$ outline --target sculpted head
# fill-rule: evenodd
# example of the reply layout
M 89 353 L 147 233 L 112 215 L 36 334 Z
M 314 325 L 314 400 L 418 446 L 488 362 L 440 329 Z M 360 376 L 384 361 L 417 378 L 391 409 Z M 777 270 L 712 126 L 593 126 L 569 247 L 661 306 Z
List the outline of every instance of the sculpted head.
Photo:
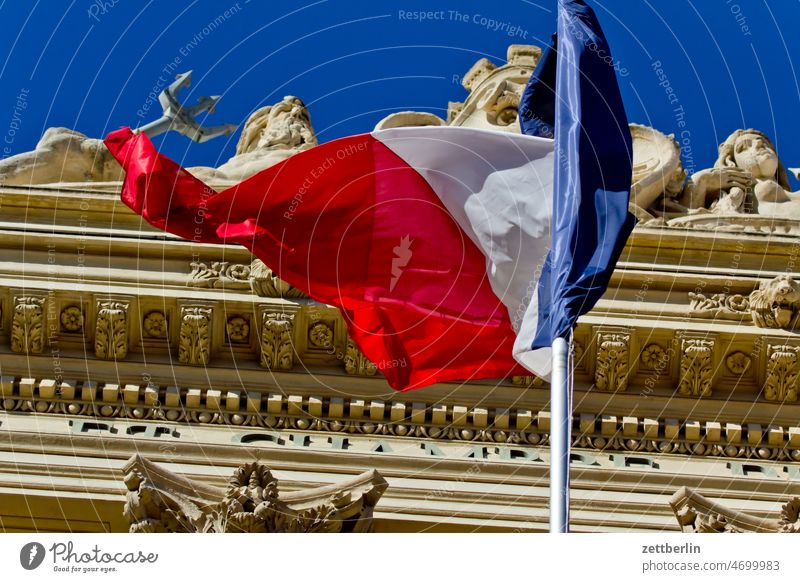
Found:
M 287 149 L 296 150 L 306 149 L 317 145 L 317 139 L 311 123 L 308 111 L 302 100 L 293 96 L 288 96 L 274 105 L 261 108 L 254 112 L 247 121 L 237 146 L 236 155 L 261 150 Z
M 749 172 L 757 179 L 771 179 L 777 181 L 784 189 L 789 189 L 788 178 L 785 170 L 770 139 L 763 133 L 754 129 L 738 130 L 731 134 L 719 148 L 719 156 L 714 168 L 731 167 L 736 167 Z

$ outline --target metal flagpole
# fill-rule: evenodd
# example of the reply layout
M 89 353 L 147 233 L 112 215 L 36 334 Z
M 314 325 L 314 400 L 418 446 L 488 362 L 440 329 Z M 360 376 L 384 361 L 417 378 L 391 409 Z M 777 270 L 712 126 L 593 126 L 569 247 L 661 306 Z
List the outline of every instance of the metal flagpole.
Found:
M 571 372 L 569 362 L 570 342 L 560 337 L 554 340 L 552 346 L 551 406 L 550 463 L 550 533 L 569 533 L 569 474 L 571 419 Z

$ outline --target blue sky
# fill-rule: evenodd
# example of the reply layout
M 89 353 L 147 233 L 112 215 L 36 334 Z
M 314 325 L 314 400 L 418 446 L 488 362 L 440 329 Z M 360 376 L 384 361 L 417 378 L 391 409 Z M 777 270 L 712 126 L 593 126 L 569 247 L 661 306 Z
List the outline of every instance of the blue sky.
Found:
M 3 156 L 29 150 L 48 126 L 67 126 L 98 138 L 119 126 L 142 124 L 159 116 L 157 104 L 148 109 L 148 93 L 163 86 L 164 75 L 194 69 L 194 83 L 183 98 L 191 100 L 202 94 L 224 95 L 209 123 L 242 123 L 253 110 L 293 93 L 307 103 L 321 141 L 370 130 L 384 115 L 401 110 L 423 110 L 445 116 L 447 103 L 466 97 L 458 78 L 481 56 L 502 63 L 509 43 L 544 44 L 555 29 L 555 0 L 489 2 L 294 0 L 135 1 L 131 0 L 13 1 L 0 1 L 0 130 Z M 592 0 L 621 71 L 619 79 L 629 119 L 677 135 L 684 147 L 684 164 L 693 172 L 713 164 L 718 144 L 736 127 L 756 127 L 773 137 L 785 165 L 800 166 L 800 2 L 789 0 Z M 163 139 L 163 151 L 185 165 L 217 165 L 233 154 L 239 133 L 198 145 L 174 133 Z M 439 14 L 423 21 L 411 14 L 420 10 Z

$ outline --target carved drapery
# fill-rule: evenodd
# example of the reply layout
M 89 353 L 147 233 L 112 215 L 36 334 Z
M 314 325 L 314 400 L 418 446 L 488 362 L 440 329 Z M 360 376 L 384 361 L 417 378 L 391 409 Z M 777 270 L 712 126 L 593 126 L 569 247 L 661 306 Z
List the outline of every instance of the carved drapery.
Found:
M 129 303 L 120 301 L 99 301 L 95 329 L 95 354 L 97 358 L 109 360 L 122 360 L 127 356 L 128 344 L 128 315 Z
M 14 297 L 14 308 L 12 320 L 11 339 L 11 348 L 13 352 L 24 354 L 41 354 L 43 350 L 44 334 L 44 305 L 45 301 L 44 297 L 28 296 Z
M 689 292 L 690 306 L 690 315 L 694 317 L 700 317 L 739 320 L 747 316 L 750 312 L 750 301 L 748 297 L 740 294 L 736 294 L 718 293 L 707 296 L 702 293 Z
M 294 320 L 294 314 L 278 313 L 264 313 L 262 317 L 261 350 L 260 363 L 263 368 L 278 370 L 290 370 L 293 364 L 294 356 L 294 349 L 292 344 Z
M 259 296 L 264 297 L 303 298 L 307 297 L 302 292 L 277 277 L 271 269 L 258 259 L 254 259 L 251 265 L 249 284 L 252 292 Z
M 307 296 L 299 290 L 277 277 L 271 269 L 258 259 L 253 259 L 252 264 L 233 263 L 226 261 L 217 261 L 209 263 L 198 261 L 191 261 L 188 285 L 192 287 L 220 289 L 243 290 L 249 289 L 255 294 L 262 297 L 283 298 L 306 298 Z
M 128 490 L 123 513 L 130 524 L 130 533 L 199 532 L 232 533 L 349 532 L 368 532 L 373 529 L 373 510 L 388 485 L 377 471 L 368 471 L 342 483 L 283 494 L 279 494 L 279 484 L 267 467 L 256 462 L 239 466 L 229 480 L 226 490 L 191 481 L 171 472 L 135 454 L 123 468 L 125 484 Z
M 210 359 L 211 329 L 211 319 L 212 311 L 209 307 L 193 306 L 182 306 L 181 311 L 181 322 L 179 340 L 179 349 L 178 358 L 180 363 L 192 365 L 207 365 Z
M 226 261 L 207 263 L 196 261 L 190 263 L 191 271 L 189 275 L 189 286 L 196 287 L 230 289 L 246 289 L 250 287 L 249 279 L 251 271 L 250 265 L 231 263 Z

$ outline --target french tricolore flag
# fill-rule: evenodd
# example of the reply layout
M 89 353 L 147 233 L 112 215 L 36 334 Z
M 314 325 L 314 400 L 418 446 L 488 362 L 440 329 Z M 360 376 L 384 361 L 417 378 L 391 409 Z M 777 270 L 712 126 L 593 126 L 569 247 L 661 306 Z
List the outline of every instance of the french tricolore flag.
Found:
M 519 111 L 523 134 L 455 127 L 415 127 L 390 129 L 339 139 L 299 153 L 218 194 L 157 151 L 149 139 L 126 128 L 109 134 L 106 145 L 127 171 L 121 199 L 154 226 L 194 241 L 243 244 L 286 281 L 317 300 L 341 308 L 351 337 L 398 391 L 441 382 L 534 373 L 549 376 L 551 339 L 568 334 L 578 316 L 591 308 L 602 293 L 633 223 L 627 209 L 631 172 L 630 136 L 613 69 L 602 60 L 599 50 L 609 51 L 592 11 L 580 1 L 560 0 L 559 45 L 545 53 L 526 91 Z

